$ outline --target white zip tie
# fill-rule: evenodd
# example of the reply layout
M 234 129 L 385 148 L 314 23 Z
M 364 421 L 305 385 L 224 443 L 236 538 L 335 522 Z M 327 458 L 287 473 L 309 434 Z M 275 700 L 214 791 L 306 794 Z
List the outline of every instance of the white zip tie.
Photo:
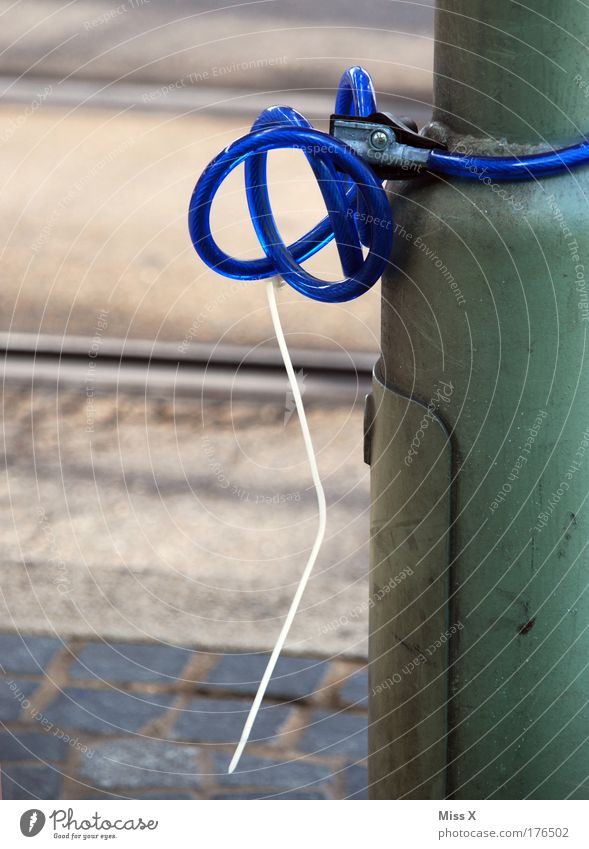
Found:
M 275 289 L 285 284 L 280 278 L 268 279 L 266 290 L 270 311 L 276 336 L 295 402 L 312 477 L 316 492 L 319 512 L 319 524 L 315 541 L 287 615 L 269 660 L 247 718 L 238 744 L 228 769 L 228 773 L 232 773 L 237 766 L 244 750 L 276 664 L 282 651 L 319 552 L 325 535 L 327 510 L 325 496 L 319 474 L 315 454 L 300 392 L 281 324 L 277 305 Z

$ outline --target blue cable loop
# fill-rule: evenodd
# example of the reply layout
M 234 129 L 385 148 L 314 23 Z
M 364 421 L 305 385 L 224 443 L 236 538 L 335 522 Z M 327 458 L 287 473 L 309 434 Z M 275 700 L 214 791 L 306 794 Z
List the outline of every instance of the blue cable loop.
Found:
M 392 247 L 393 231 L 392 211 L 382 184 L 371 169 L 351 149 L 331 136 L 315 130 L 299 112 L 286 106 L 273 106 L 261 113 L 254 123 L 250 133 L 229 145 L 208 165 L 195 186 L 189 209 L 189 230 L 195 250 L 206 264 L 221 274 L 234 279 L 253 280 L 280 275 L 296 290 L 315 300 L 326 302 L 344 302 L 362 295 L 379 279 L 387 264 Z M 266 178 L 267 152 L 279 148 L 295 148 L 304 152 L 317 180 L 327 208 L 327 216 L 295 242 L 287 246 L 280 236 L 271 209 Z M 479 157 L 433 149 L 428 158 L 427 170 L 433 173 L 477 181 L 488 178 L 501 181 L 510 181 L 549 176 L 589 163 L 589 140 L 561 150 L 520 157 Z M 215 242 L 210 225 L 210 213 L 213 200 L 222 182 L 240 163 L 244 163 L 246 195 L 252 222 L 265 256 L 255 260 L 239 260 L 225 253 Z M 335 112 L 340 115 L 367 117 L 377 111 L 375 92 L 369 74 L 361 67 L 352 67 L 343 74 L 337 92 Z M 346 279 L 330 284 L 311 275 L 300 266 L 334 238 Z M 366 258 L 361 245 L 369 249 Z
M 217 272 L 234 279 L 251 280 L 280 275 L 295 289 L 310 298 L 326 302 L 344 302 L 362 295 L 378 280 L 385 268 L 391 252 L 393 235 L 392 212 L 381 182 L 370 168 L 345 145 L 327 134 L 317 131 L 296 110 L 284 106 L 267 108 L 256 120 L 250 133 L 229 145 L 208 165 L 196 185 L 190 202 L 189 228 L 194 247 L 203 261 Z M 280 148 L 295 148 L 303 151 L 316 177 L 329 214 L 311 230 L 291 245 L 285 245 L 276 227 L 269 200 L 266 176 L 267 151 Z M 266 257 L 253 260 L 242 260 L 231 257 L 219 248 L 211 233 L 210 212 L 214 197 L 223 180 L 243 161 L 245 168 L 246 195 L 252 222 Z M 376 100 L 370 76 L 361 68 L 353 67 L 341 77 L 335 107 L 343 114 L 368 116 L 376 110 Z M 342 282 L 330 283 L 316 278 L 301 267 L 302 263 L 335 238 L 345 278 Z M 362 244 L 369 248 L 364 258 Z

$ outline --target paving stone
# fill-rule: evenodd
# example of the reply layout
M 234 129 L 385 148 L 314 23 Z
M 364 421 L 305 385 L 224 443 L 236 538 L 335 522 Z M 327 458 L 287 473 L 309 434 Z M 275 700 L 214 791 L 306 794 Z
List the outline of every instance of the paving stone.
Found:
M 285 761 L 274 761 L 246 755 L 242 758 L 235 772 L 231 774 L 226 773 L 231 756 L 225 753 L 217 753 L 214 760 L 215 781 L 224 786 L 263 787 L 269 788 L 267 793 L 274 793 L 284 789 L 297 790 L 303 792 L 313 792 L 318 790 L 317 786 L 330 781 L 332 777 L 331 767 L 323 764 L 300 759 Z
M 15 634 L 0 634 L 0 673 L 3 668 L 5 672 L 16 672 L 20 674 L 28 674 L 41 675 L 55 654 L 64 647 L 60 640 L 54 638 Z
M 85 759 L 80 771 L 80 778 L 91 783 L 97 788 L 106 790 L 117 788 L 128 790 L 155 787 L 198 787 L 200 783 L 196 757 L 198 748 L 159 740 L 139 739 L 110 741 L 96 746 L 93 757 Z
M 352 765 L 345 770 L 345 798 L 357 800 L 368 799 L 368 769 L 357 765 Z
M 307 793 L 294 791 L 274 794 L 265 791 L 257 793 L 239 792 L 231 794 L 221 794 L 210 797 L 215 800 L 326 800 L 332 798 L 325 792 L 311 792 Z
M 362 669 L 345 679 L 342 684 L 340 692 L 342 699 L 347 703 L 360 707 L 368 706 L 368 673 L 366 669 Z
M 68 749 L 67 742 L 53 735 L 50 731 L 37 733 L 16 731 L 12 732 L 0 732 L 0 764 L 12 761 L 18 761 L 39 759 L 45 761 L 59 761 L 64 760 Z
M 63 729 L 71 728 L 99 734 L 117 734 L 135 732 L 147 722 L 155 719 L 164 713 L 174 699 L 173 695 L 128 693 L 118 690 L 110 689 L 106 690 L 75 688 L 69 688 L 60 695 L 57 700 L 44 709 L 44 713 L 55 725 Z
M 367 758 L 367 715 L 359 715 L 346 712 L 331 713 L 326 711 L 314 711 L 311 715 L 307 729 L 299 745 L 301 750 L 322 756 L 342 755 L 357 760 Z
M 169 791 L 158 791 L 135 793 L 133 794 L 132 798 L 139 800 L 143 799 L 168 800 L 187 800 L 194 801 L 195 797 L 194 795 L 188 792 L 176 791 L 171 790 Z
M 147 682 L 170 683 L 176 680 L 186 664 L 195 655 L 190 650 L 162 645 L 147 645 L 124 643 L 92 643 L 82 649 L 70 670 L 71 677 L 79 679 L 99 679 L 115 682 Z
M 170 735 L 174 740 L 196 741 L 208 743 L 219 742 L 230 744 L 236 743 L 239 739 L 251 705 L 251 701 L 223 699 L 201 699 L 189 700 L 181 711 Z M 291 709 L 288 705 L 264 705 L 260 710 L 250 737 L 252 742 L 267 742 L 274 738 L 289 716 Z
M 264 654 L 244 653 L 223 656 L 205 678 L 215 696 L 193 698 L 181 708 L 172 708 L 174 695 L 129 693 L 113 688 L 69 687 L 42 711 L 58 730 L 122 736 L 92 745 L 91 756 L 79 758 L 79 778 L 89 786 L 80 793 L 87 799 L 167 799 L 196 800 L 202 790 L 198 746 L 133 736 L 142 726 L 169 711 L 174 711 L 173 741 L 207 744 L 221 743 L 234 745 L 240 737 L 255 692 L 269 656 Z M 231 751 L 214 753 L 215 799 L 254 800 L 270 799 L 321 800 L 332 799 L 333 766 L 304 758 L 288 760 L 245 754 L 235 774 L 227 775 Z M 93 642 L 82 650 L 70 669 L 73 678 L 120 682 L 166 683 L 176 680 L 194 653 L 190 650 L 159 645 Z M 3 768 L 3 790 L 6 799 L 59 799 L 62 794 L 62 778 L 58 768 L 24 761 L 63 761 L 68 753 L 68 743 L 47 732 L 34 728 L 25 732 L 0 731 L 0 762 Z M 357 762 L 367 757 L 367 715 L 313 709 L 299 746 L 319 759 L 340 756 Z M 329 668 L 329 661 L 285 657 L 280 660 L 268 693 L 274 698 L 303 699 L 317 691 Z M 58 640 L 0 634 L 0 655 L 12 658 L 8 666 L 36 676 L 62 646 Z M 30 697 L 41 682 L 16 679 L 0 678 L 0 721 L 9 722 L 21 719 L 21 701 Z M 257 718 L 251 742 L 264 743 L 272 742 L 292 714 L 293 706 L 285 704 L 264 704 Z M 367 671 L 362 668 L 340 683 L 340 696 L 349 704 L 367 704 Z M 351 763 L 343 774 L 344 798 L 366 799 L 368 779 L 366 767 Z M 219 698 L 218 692 L 243 694 L 242 698 Z
M 77 793 L 79 794 L 79 798 L 88 801 L 127 801 L 135 798 L 135 794 L 132 792 L 126 792 L 123 790 L 119 793 L 103 791 L 96 789 L 85 788 L 78 785 L 77 788 Z
M 193 801 L 197 798 L 201 798 L 192 793 L 187 791 L 162 790 L 146 791 L 136 791 L 121 789 L 120 793 L 95 790 L 96 791 L 85 793 L 81 793 L 80 798 L 90 801 L 120 801 L 153 799 L 158 800 L 188 800 Z
M 36 682 L 24 681 L 17 679 L 4 678 L 6 679 L 0 679 L 0 720 L 4 723 L 17 720 L 21 717 L 21 708 L 22 702 L 40 685 Z
M 312 792 L 308 792 L 296 791 L 280 793 L 273 793 L 260 796 L 262 798 L 273 800 L 283 799 L 284 800 L 325 800 L 330 798 L 327 792 L 327 787 L 323 792 L 316 791 Z
M 267 691 L 268 696 L 275 698 L 298 699 L 309 697 L 317 690 L 328 669 L 329 662 L 310 658 L 281 657 L 276 666 Z M 217 665 L 213 667 L 206 679 L 206 683 L 220 687 L 227 691 L 255 695 L 269 658 L 268 654 L 257 654 L 239 653 L 224 655 Z
M 61 799 L 62 776 L 58 770 L 48 766 L 8 764 L 2 767 L 2 785 L 3 799 L 9 800 L 28 799 Z

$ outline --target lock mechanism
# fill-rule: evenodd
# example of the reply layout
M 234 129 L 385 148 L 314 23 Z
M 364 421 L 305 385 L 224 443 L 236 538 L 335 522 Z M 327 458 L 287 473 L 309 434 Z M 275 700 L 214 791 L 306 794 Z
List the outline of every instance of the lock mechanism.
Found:
M 417 126 L 413 120 L 406 118 L 399 118 L 386 112 L 377 112 L 367 117 L 349 116 L 335 114 L 330 117 L 330 134 L 348 146 L 366 163 L 371 166 L 377 176 L 382 179 L 402 180 L 421 175 L 428 169 L 429 156 L 432 150 L 443 150 L 447 149 L 443 144 L 418 133 Z

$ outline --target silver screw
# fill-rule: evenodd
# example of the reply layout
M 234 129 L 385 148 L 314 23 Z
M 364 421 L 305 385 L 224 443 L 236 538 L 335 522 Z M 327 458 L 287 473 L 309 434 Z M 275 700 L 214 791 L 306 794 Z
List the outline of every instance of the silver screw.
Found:
M 380 130 L 374 130 L 370 137 L 370 141 L 372 145 L 375 149 L 380 150 L 384 149 L 388 143 L 388 136 L 384 131 Z

